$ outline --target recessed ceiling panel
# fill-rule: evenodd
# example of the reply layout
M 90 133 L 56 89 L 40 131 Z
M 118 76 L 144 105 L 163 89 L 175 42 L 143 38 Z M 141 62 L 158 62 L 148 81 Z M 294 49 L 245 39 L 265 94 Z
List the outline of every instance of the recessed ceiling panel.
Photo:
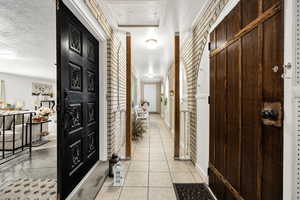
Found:
M 135 1 L 129 0 L 106 0 L 110 9 L 113 14 L 115 19 L 117 19 L 117 23 L 122 26 L 127 25 L 159 25 L 161 13 L 161 1 L 159 0 L 152 0 L 154 1 L 144 0 Z

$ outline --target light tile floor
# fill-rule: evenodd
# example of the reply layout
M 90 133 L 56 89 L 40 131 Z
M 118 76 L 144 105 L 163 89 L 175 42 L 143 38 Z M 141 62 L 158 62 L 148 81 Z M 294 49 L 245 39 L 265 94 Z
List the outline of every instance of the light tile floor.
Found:
M 173 148 L 174 144 L 172 135 L 163 122 L 159 115 L 151 115 L 150 127 L 148 131 L 140 141 L 134 142 L 132 161 L 124 161 L 123 165 L 125 169 L 125 181 L 123 187 L 112 187 L 113 181 L 111 178 L 107 178 L 103 187 L 96 198 L 96 200 L 176 200 L 176 199 L 172 184 L 176 182 L 179 183 L 188 183 L 203 182 L 200 176 L 190 161 L 175 161 L 173 158 Z

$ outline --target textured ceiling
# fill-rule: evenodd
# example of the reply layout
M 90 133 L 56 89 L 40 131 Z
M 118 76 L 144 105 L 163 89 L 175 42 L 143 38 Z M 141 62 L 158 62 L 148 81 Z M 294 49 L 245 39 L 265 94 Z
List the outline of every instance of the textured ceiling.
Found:
M 132 34 L 133 48 L 133 63 L 137 76 L 142 79 L 149 81 L 154 80 L 160 80 L 165 74 L 167 70 L 173 62 L 173 51 L 174 36 L 175 32 L 181 32 L 182 43 L 186 37 L 191 34 L 191 26 L 195 18 L 208 0 L 97 0 L 100 2 L 105 4 L 109 11 L 107 12 L 118 30 L 122 32 L 129 32 Z M 118 28 L 117 25 L 159 25 L 159 28 Z M 154 38 L 158 41 L 158 47 L 155 49 L 148 49 L 146 45 L 146 40 Z
M 56 29 L 54 0 L 6 0 L 0 2 L 0 72 L 11 73 L 15 74 L 42 78 L 51 79 L 55 79 L 55 69 L 54 65 L 56 58 Z
M 118 25 L 137 25 L 135 24 L 142 25 L 159 25 L 159 21 L 161 13 L 161 8 L 162 8 L 160 0 L 140 0 L 136 1 L 128 0 L 105 0 L 111 10 L 111 12 Z
M 193 21 L 197 14 L 208 0 L 99 0 L 107 9 L 105 13 L 110 15 L 109 18 L 120 32 L 131 32 L 133 41 L 133 63 L 137 76 L 151 80 L 156 80 L 165 75 L 166 71 L 173 62 L 173 41 L 175 32 L 179 31 L 183 39 L 190 34 L 190 28 Z M 56 58 L 56 46 L 55 9 L 54 0 L 2 0 L 0 4 L 0 72 L 12 73 L 29 76 L 51 79 L 55 78 L 56 69 L 54 65 Z M 159 25 L 159 28 L 126 28 L 118 29 L 117 25 Z M 146 44 L 146 40 L 153 38 L 158 40 L 158 46 L 156 49 L 147 49 Z

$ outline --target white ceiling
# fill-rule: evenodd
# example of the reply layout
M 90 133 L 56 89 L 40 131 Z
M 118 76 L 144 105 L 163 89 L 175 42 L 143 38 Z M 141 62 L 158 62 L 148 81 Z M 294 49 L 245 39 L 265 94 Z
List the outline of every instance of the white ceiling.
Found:
M 48 79 L 55 79 L 56 69 L 54 65 L 56 58 L 56 33 L 55 10 L 55 5 L 53 0 L 6 0 L 0 2 L 0 72 L 10 73 L 15 74 L 33 77 L 36 77 Z
M 191 26 L 197 15 L 208 0 L 98 0 L 102 6 L 104 4 L 107 9 L 106 14 L 110 15 L 110 17 L 118 30 L 122 32 L 131 32 L 133 43 L 133 64 L 137 76 L 147 81 L 156 80 L 160 80 L 165 74 L 167 70 L 173 62 L 173 51 L 174 35 L 176 31 L 181 33 L 182 42 L 190 34 Z M 159 25 L 159 28 L 118 28 L 117 25 Z M 158 47 L 155 49 L 148 49 L 146 45 L 146 40 L 154 38 L 158 41 Z
M 117 25 L 159 25 L 159 28 L 119 28 L 119 32 L 131 32 L 133 41 L 133 63 L 137 76 L 149 80 L 160 80 L 173 61 L 173 45 L 174 33 L 178 31 L 181 33 L 181 39 L 190 34 L 190 28 L 193 21 L 197 14 L 208 0 L 98 0 L 101 5 L 105 6 L 105 12 L 117 29 Z M 0 72 L 50 79 L 55 79 L 56 75 L 55 61 L 56 59 L 56 44 L 55 5 L 53 0 L 2 0 L 0 6 Z M 153 38 L 158 40 L 158 46 L 156 49 L 147 49 L 146 44 L 146 40 Z

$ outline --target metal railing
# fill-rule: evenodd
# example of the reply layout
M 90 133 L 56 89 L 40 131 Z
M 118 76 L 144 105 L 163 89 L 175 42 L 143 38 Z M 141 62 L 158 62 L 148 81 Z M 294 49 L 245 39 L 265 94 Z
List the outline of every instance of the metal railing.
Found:
M 0 114 L 0 120 L 2 121 L 2 125 L 0 128 L 0 150 L 1 154 L 0 159 L 0 165 L 5 163 L 11 160 L 16 157 L 16 154 L 18 154 L 25 151 L 25 150 L 29 150 L 29 157 L 32 153 L 32 121 L 34 112 L 23 112 L 25 113 L 7 114 L 4 115 Z M 18 130 L 15 129 L 18 128 Z

